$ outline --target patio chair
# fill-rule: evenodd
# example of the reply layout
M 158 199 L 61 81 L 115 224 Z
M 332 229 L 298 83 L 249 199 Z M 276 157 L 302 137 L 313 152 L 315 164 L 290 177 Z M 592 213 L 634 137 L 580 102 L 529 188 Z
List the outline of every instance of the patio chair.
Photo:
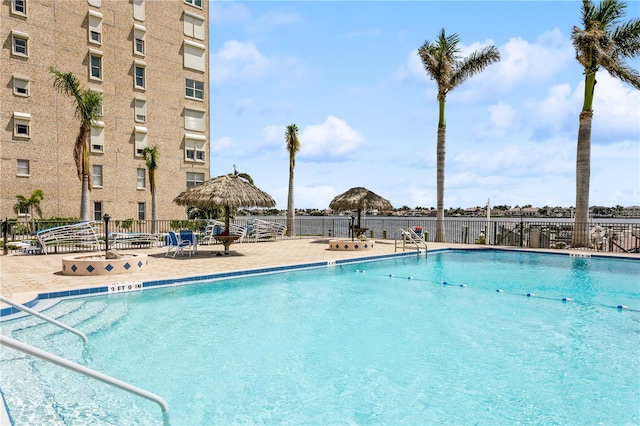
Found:
M 189 251 L 189 255 L 191 258 L 193 245 L 191 241 L 187 240 L 183 241 L 175 232 L 169 231 L 166 237 L 166 243 L 168 248 L 165 257 L 169 255 L 173 250 L 173 257 L 175 257 L 177 253 L 184 254 L 184 248 L 187 247 Z
M 197 252 L 198 240 L 198 234 L 191 230 L 180 230 L 179 232 L 179 236 L 181 241 L 187 241 L 191 242 L 192 245 L 191 250 L 194 254 L 195 253 Z

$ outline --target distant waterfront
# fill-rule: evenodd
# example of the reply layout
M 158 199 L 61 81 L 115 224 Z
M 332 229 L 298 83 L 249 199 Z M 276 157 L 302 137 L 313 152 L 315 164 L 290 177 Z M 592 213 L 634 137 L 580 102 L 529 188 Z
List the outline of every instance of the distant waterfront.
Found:
M 572 226 L 574 219 L 570 218 L 510 217 L 491 217 L 489 221 L 484 217 L 445 217 L 445 233 L 446 241 L 460 243 L 472 243 L 488 232 L 490 242 L 500 239 L 500 243 L 505 243 L 504 236 L 509 233 L 513 235 L 514 230 L 525 229 L 525 238 L 531 228 L 557 227 L 568 228 Z M 366 216 L 361 216 L 361 228 L 367 228 L 366 236 L 374 238 L 394 239 L 399 228 L 412 228 L 421 227 L 427 236 L 427 241 L 433 241 L 435 236 L 436 217 L 428 217 Z M 299 216 L 295 218 L 297 236 L 315 236 L 345 238 L 350 236 L 349 229 L 351 222 L 351 216 Z M 640 218 L 605 218 L 601 219 L 592 219 L 589 223 L 590 227 L 600 226 L 606 228 L 640 229 Z M 258 219 L 286 224 L 286 216 L 240 216 L 235 218 L 237 222 L 248 225 L 252 219 Z M 353 220 L 357 222 L 357 217 Z

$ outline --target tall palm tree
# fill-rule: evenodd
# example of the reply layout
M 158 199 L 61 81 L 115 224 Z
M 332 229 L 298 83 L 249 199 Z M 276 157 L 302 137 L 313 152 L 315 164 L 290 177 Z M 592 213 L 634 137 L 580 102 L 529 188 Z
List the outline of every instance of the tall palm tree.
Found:
M 157 223 L 158 217 L 156 191 L 156 171 L 158 167 L 159 153 L 159 147 L 155 145 L 153 146 L 146 146 L 141 153 L 145 161 L 148 171 L 150 188 L 152 200 L 152 233 L 157 233 Z
M 460 39 L 457 33 L 447 36 L 443 27 L 438 37 L 434 42 L 427 41 L 418 49 L 418 53 L 430 78 L 436 82 L 438 90 L 437 97 L 439 104 L 439 117 L 437 135 L 437 203 L 436 242 L 445 242 L 444 221 L 444 199 L 445 155 L 446 138 L 445 105 L 447 94 L 469 78 L 483 71 L 487 66 L 500 60 L 499 50 L 493 45 L 474 51 L 466 59 L 459 56 L 460 50 L 458 46 Z
M 75 104 L 75 116 L 80 122 L 80 127 L 74 147 L 74 158 L 76 165 L 78 176 L 82 183 L 81 197 L 80 216 L 80 221 L 88 221 L 90 218 L 90 192 L 92 188 L 91 175 L 89 161 L 89 142 L 91 133 L 91 129 L 100 115 L 100 110 L 102 102 L 102 94 L 92 90 L 81 87 L 79 80 L 71 72 L 67 73 L 62 73 L 53 67 L 49 67 L 50 72 L 54 74 L 54 88 L 59 92 L 65 95 L 72 97 Z
M 42 212 L 40 204 L 43 198 L 44 198 L 43 191 L 39 189 L 33 191 L 28 199 L 22 195 L 16 195 L 17 201 L 12 210 L 17 214 L 21 212 L 26 211 L 30 217 L 31 221 L 31 231 L 34 232 L 35 228 L 34 217 L 33 212 L 37 213 L 40 218 L 42 218 Z
M 597 6 L 590 0 L 583 0 L 582 9 L 582 29 L 574 26 L 571 38 L 576 51 L 576 59 L 584 67 L 585 82 L 583 107 L 580 114 L 577 147 L 576 176 L 576 198 L 573 240 L 571 246 L 580 247 L 589 246 L 588 218 L 590 177 L 591 135 L 593 115 L 592 107 L 597 72 L 601 66 L 611 75 L 640 90 L 640 73 L 626 64 L 625 60 L 637 57 L 640 53 L 640 19 L 636 18 L 622 22 L 625 15 L 626 3 L 618 0 L 604 0 Z
M 287 227 L 286 232 L 286 236 L 295 236 L 295 221 L 294 192 L 294 179 L 295 157 L 300 150 L 300 142 L 297 134 L 298 132 L 298 128 L 296 124 L 292 124 L 286 127 L 285 138 L 286 148 L 289 153 L 289 171 L 288 198 L 286 224 Z

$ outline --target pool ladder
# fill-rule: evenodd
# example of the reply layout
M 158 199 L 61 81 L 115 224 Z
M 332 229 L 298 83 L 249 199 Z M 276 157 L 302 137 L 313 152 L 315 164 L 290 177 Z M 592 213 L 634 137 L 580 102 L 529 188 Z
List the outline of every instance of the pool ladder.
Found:
M 120 380 L 104 374 L 68 360 L 1 334 L 0 335 L 0 345 L 34 356 L 43 360 L 95 379 L 128 392 L 147 399 L 156 403 L 161 407 L 163 415 L 163 424 L 169 425 L 168 406 L 164 399 L 157 395 Z M 8 304 L 31 315 L 35 316 L 59 327 L 69 331 L 81 337 L 86 345 L 88 340 L 85 334 L 56 320 L 24 306 L 12 300 L 0 295 L 0 301 Z
M 421 249 L 423 246 L 426 254 L 428 248 L 427 244 L 425 240 L 422 236 L 417 234 L 413 229 L 409 228 L 406 229 L 402 228 L 398 228 L 396 233 L 395 244 L 395 251 L 397 252 L 400 241 L 403 252 L 407 249 L 407 245 L 411 245 L 415 247 L 419 254 Z

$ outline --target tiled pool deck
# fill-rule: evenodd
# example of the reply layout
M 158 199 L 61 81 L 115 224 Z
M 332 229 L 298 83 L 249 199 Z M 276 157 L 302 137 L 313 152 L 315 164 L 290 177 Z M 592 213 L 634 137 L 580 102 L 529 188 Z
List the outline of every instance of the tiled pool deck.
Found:
M 321 264 L 333 261 L 393 255 L 395 251 L 394 240 L 377 240 L 374 249 L 366 252 L 348 251 L 330 251 L 328 239 L 293 239 L 284 241 L 232 244 L 229 256 L 216 256 L 222 249 L 222 245 L 199 245 L 197 253 L 190 257 L 186 254 L 174 257 L 165 257 L 166 249 L 162 247 L 130 250 L 136 253 L 145 253 L 149 255 L 149 267 L 145 270 L 133 273 L 109 276 L 72 276 L 62 275 L 62 258 L 81 254 L 17 255 L 0 256 L 0 291 L 2 295 L 20 303 L 32 302 L 39 294 L 61 292 L 75 294 L 82 294 L 88 289 L 104 288 L 112 284 L 135 281 L 156 285 L 179 280 L 189 281 L 199 277 L 246 271 L 258 271 L 293 266 Z M 429 243 L 429 251 L 446 248 L 487 248 L 487 246 L 464 245 L 444 243 Z M 9 307 L 0 303 L 0 309 Z M 640 258 L 638 254 L 629 256 Z M 403 253 L 399 247 L 398 253 Z

